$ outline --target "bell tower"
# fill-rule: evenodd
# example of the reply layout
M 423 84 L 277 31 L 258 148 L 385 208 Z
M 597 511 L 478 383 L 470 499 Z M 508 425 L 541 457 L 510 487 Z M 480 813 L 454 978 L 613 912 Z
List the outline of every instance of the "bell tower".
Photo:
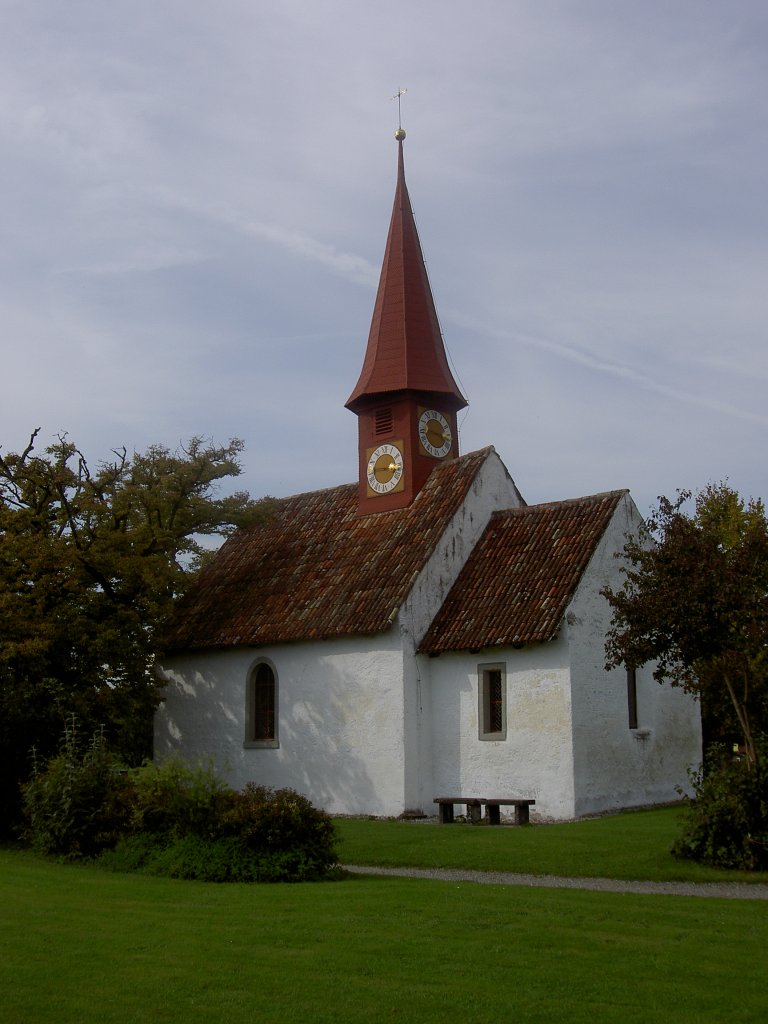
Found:
M 468 405 L 450 372 L 405 180 L 403 150 L 405 131 L 400 127 L 395 134 L 398 146 L 397 179 L 393 209 L 365 357 L 360 377 L 345 406 L 358 416 L 359 446 L 359 497 L 358 514 L 363 515 L 409 506 L 437 464 L 458 455 L 457 412 Z

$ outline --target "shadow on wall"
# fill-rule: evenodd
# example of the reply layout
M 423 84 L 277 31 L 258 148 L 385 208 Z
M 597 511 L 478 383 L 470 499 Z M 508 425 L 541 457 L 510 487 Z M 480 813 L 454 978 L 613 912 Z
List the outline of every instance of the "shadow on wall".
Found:
M 333 813 L 386 813 L 380 787 L 371 776 L 368 760 L 357 738 L 366 736 L 366 701 L 360 700 L 356 718 L 354 702 L 349 699 L 349 684 L 342 679 L 327 680 L 316 688 L 323 700 L 305 697 L 292 701 L 290 674 L 284 669 L 280 672 L 279 747 L 244 748 L 245 686 L 248 665 L 234 667 L 213 656 L 208 667 L 179 670 L 170 665 L 164 670 L 164 700 L 155 717 L 155 758 L 161 760 L 175 753 L 189 760 L 211 759 L 218 774 L 237 790 L 251 782 L 276 788 L 293 788 L 309 798 L 314 805 Z M 372 747 L 378 742 L 375 734 L 369 734 Z
M 304 700 L 297 702 L 281 714 L 280 731 L 280 766 L 281 774 L 290 780 L 286 784 L 309 796 L 313 803 L 334 813 L 369 814 L 387 814 L 381 788 L 382 780 L 376 785 L 371 775 L 370 767 L 363 755 L 346 740 L 344 731 L 339 729 L 341 703 L 333 692 L 326 689 L 324 703 Z
M 463 795 L 462 790 L 466 785 L 462 763 L 461 724 L 468 708 L 472 707 L 474 696 L 471 679 L 460 675 L 454 685 L 445 685 L 438 691 L 433 689 L 432 752 L 432 772 L 434 795 Z

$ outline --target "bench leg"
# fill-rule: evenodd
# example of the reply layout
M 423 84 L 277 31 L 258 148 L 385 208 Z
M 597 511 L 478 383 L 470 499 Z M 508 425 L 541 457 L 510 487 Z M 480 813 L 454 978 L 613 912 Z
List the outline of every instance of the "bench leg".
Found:
M 467 817 L 469 818 L 470 822 L 474 824 L 479 822 L 481 818 L 481 806 L 472 804 L 474 805 L 467 805 Z
M 500 825 L 500 810 L 499 806 L 493 805 L 488 805 L 486 808 L 488 821 L 489 825 Z
M 529 804 L 521 804 L 515 806 L 515 825 L 524 825 L 529 824 Z
M 442 803 L 438 805 L 439 811 L 439 824 L 454 823 L 454 806 L 451 804 L 444 804 Z

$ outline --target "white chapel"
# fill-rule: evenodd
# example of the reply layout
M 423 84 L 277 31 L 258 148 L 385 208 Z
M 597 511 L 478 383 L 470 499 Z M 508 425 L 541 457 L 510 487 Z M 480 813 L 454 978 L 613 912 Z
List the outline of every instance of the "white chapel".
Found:
M 683 691 L 655 683 L 650 669 L 605 671 L 604 643 L 611 612 L 600 590 L 621 585 L 620 558 L 626 535 L 640 530 L 642 520 L 626 489 L 528 506 L 495 449 L 460 453 L 456 414 L 467 404 L 449 369 L 405 180 L 402 132 L 399 128 L 397 178 L 394 205 L 363 368 L 346 405 L 358 419 L 359 453 L 356 482 L 280 499 L 266 524 L 240 531 L 226 541 L 180 605 L 160 661 L 164 698 L 155 721 L 155 756 L 210 757 L 236 789 L 249 782 L 296 789 L 330 813 L 390 816 L 435 813 L 434 798 L 441 795 L 532 798 L 531 820 L 563 820 L 614 809 L 672 801 L 688 784 L 687 769 L 702 760 L 699 706 Z

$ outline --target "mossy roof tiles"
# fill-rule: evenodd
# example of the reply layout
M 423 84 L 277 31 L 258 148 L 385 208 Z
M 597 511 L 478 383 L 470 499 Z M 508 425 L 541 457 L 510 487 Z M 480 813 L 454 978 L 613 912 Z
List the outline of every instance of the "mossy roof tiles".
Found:
M 408 508 L 365 516 L 357 516 L 358 490 L 356 483 L 302 494 L 277 501 L 274 513 L 265 525 L 239 531 L 226 541 L 180 604 L 164 645 L 167 652 L 291 642 L 381 632 L 388 629 L 411 588 L 415 575 L 422 569 L 465 497 L 491 447 L 437 466 L 419 494 Z
M 470 650 L 548 641 L 554 638 L 578 584 L 625 491 L 614 491 L 594 496 L 495 512 L 420 645 L 420 652 L 433 654 L 455 650 Z
M 464 499 L 481 466 L 493 449 L 486 448 L 437 467 L 414 502 L 408 508 L 361 517 L 357 515 L 358 485 L 351 484 L 281 499 L 267 524 L 236 533 L 222 547 L 179 606 L 165 645 L 167 653 L 293 642 L 379 633 L 389 629 L 413 584 Z M 542 642 L 553 639 L 581 578 L 625 491 L 614 491 L 588 497 L 495 512 L 422 641 L 420 651 L 428 654 Z

